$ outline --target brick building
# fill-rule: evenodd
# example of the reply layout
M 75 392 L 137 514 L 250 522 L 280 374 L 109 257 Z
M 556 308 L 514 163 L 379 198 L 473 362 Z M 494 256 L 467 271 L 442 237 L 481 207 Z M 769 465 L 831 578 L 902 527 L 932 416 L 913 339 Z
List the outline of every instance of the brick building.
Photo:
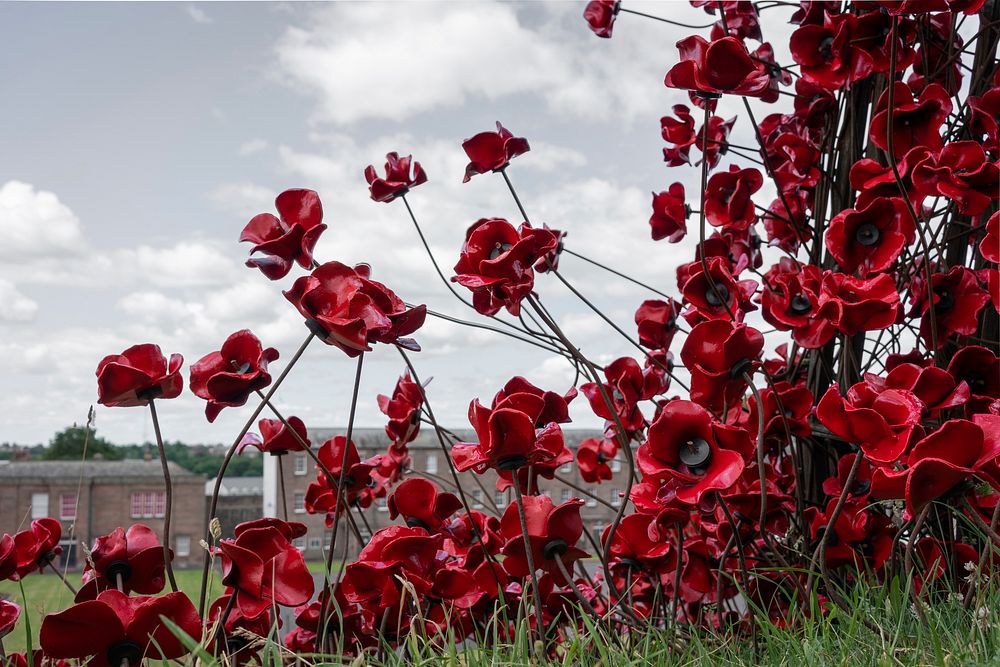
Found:
M 32 519 L 51 517 L 61 521 L 63 557 L 70 567 L 83 567 L 83 559 L 77 548 L 81 541 L 91 546 L 95 538 L 109 533 L 117 527 L 127 527 L 134 523 L 145 523 L 162 537 L 166 500 L 161 464 L 157 461 L 130 460 L 118 461 L 39 461 L 11 462 L 0 465 L 0 533 L 12 533 L 26 528 Z M 205 478 L 170 462 L 169 467 L 174 490 L 171 538 L 175 567 L 201 566 L 201 550 L 196 546 L 205 533 L 206 517 Z
M 586 501 L 580 512 L 586 528 L 596 539 L 610 521 L 621 502 L 625 481 L 621 459 L 610 463 L 615 478 L 597 485 L 586 484 L 580 477 L 575 461 L 560 468 L 556 475 L 574 484 L 595 491 L 608 505 L 582 496 L 570 486 L 557 480 L 540 480 L 541 489 L 556 505 L 573 497 L 582 497 Z M 286 456 L 283 463 L 285 492 L 290 520 L 299 521 L 307 525 L 309 533 L 296 544 L 310 561 L 325 558 L 325 546 L 330 543 L 331 531 L 324 525 L 324 515 L 311 515 L 305 512 L 305 496 L 308 486 L 317 477 L 314 462 L 305 453 L 293 453 Z M 441 478 L 448 483 L 437 485 L 447 491 L 451 482 L 450 471 L 433 428 L 423 425 L 416 440 L 409 445 L 411 468 Z M 496 507 L 503 509 L 513 498 L 513 491 L 499 492 L 495 490 L 496 475 L 491 471 L 483 475 L 475 475 L 470 471 L 459 475 L 471 507 L 489 514 L 497 514 Z M 280 516 L 283 511 L 275 457 L 266 456 L 264 471 L 264 516 Z M 384 452 L 388 444 L 384 429 L 356 428 L 352 437 L 362 460 Z M 384 497 L 363 512 L 371 531 L 399 522 L 389 519 Z M 600 437 L 602 432 L 572 429 L 564 431 L 565 445 L 574 452 L 579 442 L 588 437 Z M 342 434 L 346 430 L 312 429 L 308 435 L 315 448 L 336 434 Z M 454 431 L 463 440 L 476 442 L 475 433 L 471 431 Z M 352 539 L 349 555 L 352 559 L 357 553 L 356 540 Z M 358 523 L 363 535 L 368 531 L 359 519 Z M 338 544 L 343 544 L 344 533 L 338 534 Z M 476 476 L 483 487 L 476 483 Z
M 220 489 L 216 515 L 220 522 L 223 537 L 231 537 L 235 526 L 241 523 L 261 518 L 263 505 L 263 478 L 258 476 L 251 477 L 224 477 Z M 210 506 L 211 498 L 215 484 L 215 478 L 205 481 L 206 514 Z

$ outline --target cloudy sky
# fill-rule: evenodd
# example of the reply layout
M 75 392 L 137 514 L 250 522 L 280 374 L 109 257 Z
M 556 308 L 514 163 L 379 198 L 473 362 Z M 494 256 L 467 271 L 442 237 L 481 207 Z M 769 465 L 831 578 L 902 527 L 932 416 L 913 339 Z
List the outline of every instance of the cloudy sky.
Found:
M 140 342 L 153 342 L 193 363 L 238 329 L 249 328 L 288 359 L 306 333 L 300 317 L 280 294 L 298 273 L 276 284 L 242 265 L 248 249 L 236 240 L 251 215 L 272 210 L 275 194 L 289 187 L 319 190 L 329 228 L 315 252 L 319 261 L 369 262 L 376 277 L 409 301 L 473 319 L 436 278 L 401 205 L 370 202 L 361 171 L 391 150 L 414 154 L 431 179 L 409 197 L 443 267 L 453 267 L 466 227 L 480 217 L 519 217 L 500 176 L 479 176 L 464 185 L 462 140 L 500 121 L 531 143 L 532 152 L 516 160 L 509 172 L 533 221 L 569 231 L 568 245 L 677 294 L 673 270 L 692 254 L 692 240 L 673 246 L 648 238 L 650 193 L 680 179 L 693 193 L 699 172 L 694 168 L 668 169 L 662 164 L 659 118 L 687 96 L 662 85 L 684 30 L 635 16 L 621 15 L 612 40 L 596 39 L 581 18 L 584 2 L 424 4 L 384 4 L 86 4 L 8 3 L 0 7 L 0 68 L 5 120 L 0 129 L 0 442 L 41 443 L 65 425 L 83 421 L 96 396 L 95 366 L 102 357 Z M 573 377 L 566 362 L 497 336 L 429 319 L 417 336 L 425 350 L 415 357 L 437 414 L 447 423 L 464 427 L 468 402 L 477 395 L 488 399 L 512 374 L 523 374 L 544 387 L 563 391 Z M 345 424 L 354 364 L 336 349 L 314 343 L 280 391 L 278 404 L 316 427 Z M 551 277 L 540 276 L 536 290 L 585 352 L 603 361 L 632 350 Z M 188 394 L 160 406 L 165 438 L 196 442 L 229 442 L 253 407 L 227 409 L 213 425 L 203 419 L 204 402 Z M 650 294 L 566 256 L 563 273 L 629 331 L 635 307 Z M 383 424 L 374 396 L 390 391 L 403 365 L 393 348 L 382 348 L 366 358 L 357 423 L 371 427 Z M 118 443 L 152 437 L 146 410 L 97 408 L 98 433 Z M 709 23 L 707 15 L 685 3 L 636 3 L 627 6 L 692 23 Z M 598 424 L 579 399 L 572 414 L 581 426 Z M 741 119 L 734 142 L 752 144 L 752 131 Z M 737 109 L 726 99 L 720 112 L 731 117 Z

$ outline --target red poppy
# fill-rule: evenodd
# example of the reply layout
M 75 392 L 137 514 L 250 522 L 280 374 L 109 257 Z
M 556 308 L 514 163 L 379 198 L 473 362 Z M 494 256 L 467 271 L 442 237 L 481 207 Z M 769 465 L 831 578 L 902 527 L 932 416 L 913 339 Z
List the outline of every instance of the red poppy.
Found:
M 727 172 L 717 172 L 708 179 L 704 205 L 705 215 L 710 224 L 717 227 L 729 227 L 740 230 L 745 230 L 756 221 L 755 208 L 750 196 L 759 190 L 763 183 L 763 178 L 759 170 L 753 168 L 741 169 L 733 164 Z
M 569 413 L 569 403 L 573 401 L 578 393 L 576 388 L 572 387 L 564 394 L 543 390 L 533 384 L 523 377 L 515 376 L 509 380 L 499 392 L 493 398 L 492 407 L 496 409 L 500 402 L 519 393 L 525 393 L 540 397 L 543 401 L 543 408 L 536 418 L 535 423 L 535 428 L 542 428 L 552 423 L 562 424 L 572 422 Z
M 639 401 L 650 400 L 656 393 L 660 384 L 655 374 L 648 369 L 643 369 L 632 357 L 621 357 L 608 364 L 604 370 L 606 382 L 602 384 L 605 393 L 611 401 L 614 411 L 614 415 L 609 409 L 597 384 L 592 382 L 581 385 L 580 390 L 587 398 L 594 413 L 610 422 L 615 420 L 615 414 L 627 431 L 639 430 L 646 423 L 638 405 Z
M 603 480 L 612 480 L 613 472 L 609 464 L 617 455 L 618 447 L 614 439 L 606 438 L 586 438 L 579 443 L 576 452 L 577 463 L 581 478 L 588 483 L 599 483 Z
M 707 257 L 706 262 L 709 271 L 706 275 L 702 262 L 696 261 L 690 264 L 690 276 L 681 287 L 682 295 L 690 307 L 683 315 L 692 326 L 705 321 L 728 321 L 734 318 L 740 322 L 746 313 L 757 309 L 750 300 L 757 288 L 757 282 L 751 279 L 737 280 L 727 266 L 726 260 L 720 257 Z
M 713 95 L 727 93 L 746 96 L 760 96 L 770 87 L 768 73 L 757 68 L 743 43 L 735 37 L 726 37 L 709 42 L 700 36 L 694 35 L 677 42 L 680 61 L 668 71 L 664 82 L 667 87 L 683 89 Z
M 763 335 L 755 328 L 742 324 L 737 324 L 724 320 L 712 320 L 695 326 L 685 341 L 680 353 L 683 364 L 691 373 L 691 400 L 711 410 L 722 411 L 733 405 L 741 399 L 747 388 L 746 375 L 751 375 L 759 365 L 759 359 L 764 343 Z
M 412 155 L 400 158 L 397 152 L 391 152 L 386 155 L 385 178 L 379 178 L 374 166 L 370 165 L 365 168 L 364 175 L 369 185 L 370 195 L 373 200 L 379 202 L 389 202 L 400 196 L 405 195 L 410 189 L 426 182 L 427 177 L 419 162 L 413 161 L 411 166 Z
M 926 586 L 947 582 L 947 575 L 951 572 L 967 572 L 979 567 L 979 554 L 973 546 L 959 542 L 947 542 L 931 536 L 925 536 L 917 541 L 914 547 L 914 555 L 922 565 L 919 572 L 914 571 L 913 582 L 914 589 L 918 594 L 925 590 Z
M 262 519 L 240 524 L 234 529 L 234 539 L 221 539 L 218 548 L 222 562 L 222 584 L 233 589 L 236 599 L 236 606 L 244 618 L 253 619 L 265 613 L 272 604 L 294 607 L 308 602 L 314 591 L 313 579 L 302 554 L 290 541 L 305 534 L 306 530 L 304 524 L 271 519 Z
M 890 558 L 893 547 L 895 530 L 889 518 L 881 513 L 868 510 L 866 501 L 851 499 L 842 506 L 835 524 L 831 527 L 828 522 L 840 500 L 836 497 L 829 500 L 824 513 L 817 508 L 806 508 L 813 540 L 826 539 L 825 557 L 827 566 L 833 568 L 851 564 L 860 569 L 880 569 Z
M 667 239 L 669 243 L 675 243 L 681 240 L 687 234 L 686 221 L 691 212 L 685 201 L 684 186 L 680 183 L 672 183 L 667 190 L 659 193 L 652 192 L 652 212 L 649 222 L 651 229 L 651 235 L 653 240 Z
M 207 400 L 206 415 L 209 422 L 213 422 L 224 407 L 236 407 L 244 405 L 251 394 L 268 386 L 272 381 L 267 369 L 268 364 L 280 356 L 275 348 L 264 348 L 258 338 L 248 330 L 241 330 L 230 335 L 219 350 L 206 355 L 190 367 L 190 388 L 197 396 Z
M 795 115 L 803 124 L 810 128 L 822 127 L 830 114 L 835 110 L 837 105 L 836 98 L 830 90 L 805 78 L 801 77 L 796 79 L 795 84 L 796 97 L 793 103 Z
M 735 37 L 741 40 L 748 39 L 761 40 L 762 36 L 759 21 L 759 15 L 756 7 L 750 2 L 745 2 L 728 0 L 718 1 L 709 0 L 705 6 L 706 12 L 716 5 L 721 8 L 725 21 L 719 20 L 712 25 L 711 40 L 717 40 L 725 36 Z
M 523 495 L 532 495 L 538 492 L 540 479 L 553 480 L 558 468 L 573 461 L 573 454 L 565 445 L 554 457 L 543 462 L 513 470 L 497 470 L 496 491 L 504 491 L 513 486 L 515 477 Z
M 252 637 L 267 637 L 270 633 L 273 621 L 269 610 L 254 619 L 244 617 L 238 606 L 229 607 L 232 593 L 218 597 L 209 607 L 208 621 L 216 624 L 225 614 L 225 619 L 222 637 L 225 643 L 224 650 L 229 662 L 238 667 L 253 662 L 260 663 L 259 654 L 262 647 L 260 642 L 255 641 Z
M 32 521 L 29 529 L 16 533 L 13 537 L 15 548 L 16 568 L 10 579 L 18 580 L 35 571 L 40 571 L 58 555 L 62 553 L 62 549 L 59 545 L 62 530 L 60 522 L 55 519 L 46 517 Z
M 747 432 L 743 429 L 726 425 L 715 420 L 706 409 L 690 401 L 676 400 L 667 403 L 649 428 L 646 441 L 637 449 L 637 463 L 642 474 L 659 479 L 669 478 L 679 482 L 674 491 L 678 501 L 696 506 L 707 492 L 728 489 L 735 483 L 744 469 L 745 459 L 753 447 Z
M 915 444 L 905 460 L 905 469 L 898 470 L 879 468 L 874 471 L 872 482 L 872 496 L 878 499 L 906 499 L 905 519 L 912 519 L 930 502 L 944 496 L 961 482 L 975 476 L 983 478 L 997 488 L 998 484 L 978 469 L 1000 457 L 1000 417 L 993 415 L 975 415 L 972 421 L 957 419 L 950 420 Z
M 11 632 L 20 616 L 21 610 L 20 606 L 9 600 L 4 599 L 0 601 L 0 640 Z
M 989 160 L 982 145 L 975 141 L 958 141 L 946 145 L 937 153 L 930 153 L 914 167 L 912 176 L 914 185 L 920 193 L 930 196 L 943 196 L 955 202 L 963 215 L 979 216 L 995 201 L 1000 198 L 997 184 L 1000 180 L 1000 165 Z
M 464 506 L 455 494 L 440 492 L 436 485 L 424 478 L 414 478 L 403 481 L 394 492 L 389 495 L 387 503 L 390 520 L 401 516 L 408 527 L 420 527 L 431 533 L 439 533 L 452 516 Z
M 297 652 L 316 652 L 316 634 L 325 622 L 330 636 L 336 635 L 339 643 L 343 643 L 343 653 L 354 654 L 367 647 L 377 645 L 375 612 L 359 604 L 350 602 L 344 597 L 343 588 L 339 586 L 333 589 L 332 600 L 327 588 L 321 591 L 315 601 L 296 609 L 295 622 L 298 627 L 286 635 L 285 642 L 287 648 Z M 320 611 L 325 610 L 327 614 L 326 618 L 321 618 Z
M 870 331 L 884 329 L 895 323 L 899 310 L 899 297 L 893 278 L 886 274 L 881 274 L 871 279 L 856 278 L 842 273 L 827 271 L 823 275 L 818 303 L 817 316 L 825 319 L 841 333 L 852 336 L 862 331 Z
M 889 73 L 892 57 L 892 30 L 893 20 L 887 13 L 880 11 L 871 11 L 858 16 L 853 44 L 867 51 L 872 57 L 874 72 L 879 73 Z M 901 72 L 912 64 L 916 56 L 913 45 L 917 40 L 917 23 L 908 17 L 902 17 L 896 21 L 895 48 L 895 72 Z
M 17 551 L 14 538 L 7 533 L 0 535 L 0 581 L 11 579 L 17 570 Z
M 924 406 L 912 392 L 902 389 L 887 389 L 880 392 L 865 382 L 859 382 L 848 390 L 846 398 L 841 395 L 836 386 L 831 386 L 818 403 L 816 413 L 818 420 L 834 435 L 848 442 L 859 444 L 867 457 L 880 464 L 891 464 L 907 451 L 913 439 L 922 437 L 921 417 Z
M 668 301 L 658 300 L 645 300 L 635 312 L 634 319 L 637 325 L 639 342 L 642 346 L 652 350 L 665 349 L 669 348 L 675 335 L 678 331 L 677 318 L 681 309 L 681 304 L 672 299 Z
M 736 120 L 736 116 L 727 120 L 719 116 L 712 115 L 709 119 L 707 124 L 702 126 L 698 133 L 694 144 L 703 154 L 703 160 L 707 162 L 710 168 L 716 168 L 722 156 L 728 152 L 728 139 Z
M 764 435 L 767 440 L 784 444 L 788 443 L 790 435 L 807 437 L 812 433 L 808 420 L 812 413 L 813 395 L 804 384 L 794 385 L 784 380 L 759 391 L 762 400 L 765 425 Z M 747 428 L 755 429 L 759 422 L 759 409 L 755 398 L 751 395 L 748 400 L 749 412 L 747 422 Z
M 780 98 L 779 85 L 787 86 L 791 85 L 793 78 L 790 72 L 782 68 L 775 60 L 773 48 L 770 43 L 765 42 L 760 45 L 751 55 L 758 68 L 767 73 L 769 81 L 768 89 L 760 97 L 761 101 L 767 103 L 774 103 Z
M 96 599 L 80 602 L 61 612 L 47 614 L 42 622 L 39 638 L 44 653 L 49 657 L 81 660 L 92 655 L 87 664 L 96 667 L 120 667 L 124 664 L 136 667 L 148 656 L 154 659 L 170 660 L 179 658 L 189 653 L 183 642 L 161 619 L 166 618 L 195 641 L 202 635 L 202 624 L 194 607 L 186 595 L 178 591 L 157 597 L 128 596 L 116 590 L 101 592 Z
M 410 308 L 391 290 L 384 285 L 370 279 L 370 267 L 362 264 L 352 268 L 338 262 L 328 262 L 313 270 L 312 275 L 300 277 L 284 295 L 306 319 L 311 331 L 328 344 L 338 347 L 350 357 L 356 357 L 364 351 L 369 351 L 371 343 L 395 344 L 418 351 L 419 347 L 413 339 L 405 338 L 421 327 L 426 316 L 426 307 L 421 305 Z
M 629 514 L 624 517 L 611 539 L 610 550 L 611 561 L 609 565 L 616 574 L 621 570 L 643 570 L 649 572 L 659 572 L 664 570 L 671 547 L 669 542 L 661 538 L 651 516 L 643 514 Z M 604 529 L 602 537 L 602 544 L 607 542 L 611 526 Z
M 260 269 L 265 276 L 272 280 L 280 279 L 288 274 L 294 261 L 307 270 L 313 263 L 312 253 L 320 236 L 327 226 L 322 224 L 323 212 L 319 196 L 315 191 L 303 189 L 293 189 L 280 193 L 274 202 L 280 218 L 268 213 L 260 214 L 251 219 L 240 236 L 240 242 L 252 242 L 251 255 L 260 251 L 264 257 L 252 257 L 246 261 L 246 266 Z
M 77 601 L 93 599 L 102 591 L 108 589 L 117 589 L 127 594 L 134 593 L 149 595 L 161 592 L 165 585 L 164 562 L 164 551 L 156 532 L 144 524 L 133 524 L 127 531 L 120 526 L 109 534 L 96 538 L 82 575 L 83 584 L 76 596 Z
M 813 231 L 808 221 L 808 210 L 812 205 L 812 194 L 807 189 L 795 189 L 783 193 L 783 197 L 776 198 L 761 216 L 770 246 L 776 246 L 793 254 L 797 251 L 802 243 L 811 240 Z
M 591 0 L 586 6 L 583 15 L 590 28 L 598 37 L 605 38 L 611 38 L 615 20 L 620 6 L 620 0 Z
M 969 126 L 976 141 L 991 151 L 996 151 L 1000 144 L 1000 91 L 1000 87 L 995 86 L 980 96 L 970 96 L 967 101 L 971 113 Z
M 523 497 L 523 501 L 527 530 L 528 547 L 521 526 L 518 507 L 515 503 L 509 504 L 500 520 L 500 534 L 505 543 L 501 553 L 505 556 L 502 566 L 510 575 L 516 577 L 525 577 L 531 574 L 528 566 L 527 549 L 530 548 L 535 568 L 551 576 L 558 586 L 568 583 L 559 570 L 557 559 L 561 560 L 567 571 L 572 572 L 575 562 L 588 556 L 587 552 L 575 546 L 581 538 L 584 528 L 579 509 L 584 504 L 582 500 L 573 498 L 556 506 L 547 495 Z
M 957 95 L 963 84 L 963 72 L 960 59 L 954 56 L 964 49 L 965 43 L 952 18 L 952 12 L 943 11 L 939 13 L 930 15 L 921 20 L 921 33 L 917 42 L 916 58 L 913 63 L 913 71 L 906 81 L 917 92 L 931 83 L 943 85 L 950 95 Z
M 862 453 L 841 455 L 837 465 L 837 474 L 824 480 L 822 487 L 823 492 L 833 498 L 838 498 L 844 490 L 844 486 L 854 464 L 856 457 L 861 456 L 862 460 L 858 465 L 854 479 L 848 492 L 852 496 L 865 500 L 870 495 L 871 487 L 871 478 L 874 467 Z
M 807 349 L 815 349 L 823 346 L 831 339 L 836 330 L 825 318 L 816 317 L 821 287 L 821 273 L 819 268 L 811 264 L 797 264 L 789 258 L 783 257 L 765 275 L 765 288 L 761 295 L 762 315 L 769 324 L 782 331 L 792 331 L 793 340 L 800 346 Z
M 662 139 L 673 146 L 664 147 L 663 152 L 664 160 L 668 166 L 672 167 L 690 163 L 689 153 L 691 146 L 696 145 L 695 122 L 688 106 L 681 104 L 672 106 L 672 111 L 675 117 L 665 116 L 660 119 Z
M 979 253 L 986 261 L 994 263 L 1000 263 L 1000 210 L 989 217 L 985 225 L 985 233 L 979 247 Z
M 904 203 L 900 198 L 885 198 L 879 197 L 871 200 L 864 208 L 843 210 L 831 220 L 825 236 L 826 246 L 843 271 L 850 273 L 858 272 L 861 278 L 888 269 L 899 256 L 905 246 L 913 242 L 915 238 L 915 225 Z
M 868 206 L 874 199 L 884 197 L 897 198 L 901 195 L 896 176 L 897 172 L 913 208 L 919 211 L 925 197 L 914 185 L 912 179 L 913 168 L 930 155 L 930 151 L 922 145 L 916 145 L 897 163 L 895 172 L 891 166 L 885 166 L 873 159 L 866 158 L 859 160 L 852 165 L 849 174 L 850 186 L 859 192 L 855 205 L 855 209 L 862 209 Z
M 944 146 L 940 132 L 942 125 L 952 110 L 952 103 L 946 90 L 938 84 L 930 84 L 920 92 L 919 97 L 915 99 L 909 86 L 902 82 L 894 83 L 892 119 L 894 156 L 897 160 L 903 158 L 914 146 L 922 146 L 933 152 L 939 151 Z M 888 133 L 889 121 L 888 98 L 889 91 L 887 89 L 881 96 L 875 108 L 869 131 L 869 137 L 872 143 L 888 152 Z
M 411 379 L 408 370 L 398 380 L 391 397 L 380 394 L 377 398 L 380 411 L 389 418 L 386 428 L 386 433 L 392 442 L 398 445 L 404 445 L 414 440 L 419 433 L 420 421 L 420 412 L 423 402 L 423 393 L 421 387 Z
M 238 447 L 237 453 L 241 453 L 248 446 L 253 447 L 264 453 L 280 456 L 289 452 L 304 450 L 303 443 L 307 446 L 311 445 L 304 422 L 296 416 L 290 416 L 286 419 L 288 426 L 282 420 L 272 419 L 261 419 L 258 423 L 260 435 L 249 433 L 243 438 Z
M 865 380 L 877 393 L 891 388 L 909 391 L 920 400 L 929 414 L 933 415 L 943 410 L 963 405 L 970 396 L 969 386 L 963 381 L 956 382 L 955 378 L 946 370 L 932 366 L 922 367 L 912 363 L 902 363 L 893 367 L 884 378 L 870 373 L 865 375 Z
M 978 327 L 978 316 L 981 309 L 990 299 L 989 294 L 981 288 L 974 272 L 963 266 L 954 266 L 946 273 L 934 273 L 931 277 L 931 293 L 933 294 L 935 327 L 938 347 L 943 346 L 949 336 L 956 335 L 968 336 L 975 334 Z M 912 312 L 922 314 L 920 329 L 921 338 L 930 346 L 932 338 L 931 315 L 926 284 L 921 275 L 912 280 L 911 288 Z
M 812 188 L 817 184 L 820 173 L 817 165 L 820 159 L 819 149 L 814 142 L 802 136 L 798 132 L 786 131 L 780 133 L 766 145 L 768 161 L 778 188 L 784 193 L 800 188 Z
M 990 404 L 1000 398 L 1000 361 L 995 352 L 987 348 L 973 345 L 967 345 L 960 348 L 950 360 L 947 370 L 954 378 L 956 382 L 966 382 L 972 394 L 967 404 L 967 413 L 986 412 Z
M 179 371 L 184 359 L 181 354 L 172 354 L 168 362 L 156 344 L 138 344 L 127 349 L 119 355 L 107 355 L 98 365 L 96 373 L 98 380 L 98 403 L 110 407 L 146 406 L 151 398 L 176 398 L 182 391 L 183 381 Z
M 462 146 L 471 162 L 467 165 L 463 182 L 468 182 L 473 175 L 485 173 L 489 171 L 500 171 L 506 168 L 510 160 L 529 151 L 530 147 L 526 139 L 515 136 L 497 121 L 497 132 L 483 132 L 463 141 Z
M 512 315 L 519 315 L 521 300 L 532 291 L 534 284 L 534 272 L 532 266 L 539 258 L 555 249 L 559 242 L 550 230 L 533 228 L 525 222 L 518 229 L 502 218 L 483 218 L 469 227 L 452 280 L 473 291 L 473 305 L 480 314 L 493 315 L 505 306 Z
M 342 495 L 347 506 L 359 503 L 363 499 L 371 481 L 371 473 L 377 462 L 372 460 L 361 461 L 354 442 L 349 443 L 344 435 L 337 435 L 323 443 L 317 453 L 319 459 L 329 472 L 332 479 L 321 470 L 316 480 L 310 484 L 306 491 L 305 502 L 306 510 L 310 513 L 326 513 L 327 525 L 332 525 L 334 516 L 344 508 L 338 506 L 338 496 Z M 344 478 L 344 485 L 339 495 L 336 488 L 342 474 Z M 345 446 L 347 448 L 346 457 L 347 465 L 344 473 Z M 371 498 L 367 498 L 367 504 L 371 503 Z
M 793 60 L 799 64 L 802 77 L 807 81 L 829 90 L 835 90 L 867 77 L 875 70 L 872 56 L 854 41 L 858 36 L 858 19 L 854 14 L 825 12 L 822 24 L 814 23 L 803 24 L 792 33 L 789 44 Z

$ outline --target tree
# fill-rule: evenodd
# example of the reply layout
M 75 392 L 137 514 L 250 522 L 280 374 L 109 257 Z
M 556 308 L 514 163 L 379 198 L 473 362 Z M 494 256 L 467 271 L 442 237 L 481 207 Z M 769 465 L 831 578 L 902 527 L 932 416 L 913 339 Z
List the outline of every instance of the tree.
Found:
M 79 460 L 83 458 L 92 459 L 98 457 L 108 460 L 120 460 L 124 458 L 124 452 L 106 440 L 97 436 L 95 430 L 90 430 L 88 438 L 88 429 L 74 424 L 59 432 L 53 437 L 41 457 L 44 460 Z

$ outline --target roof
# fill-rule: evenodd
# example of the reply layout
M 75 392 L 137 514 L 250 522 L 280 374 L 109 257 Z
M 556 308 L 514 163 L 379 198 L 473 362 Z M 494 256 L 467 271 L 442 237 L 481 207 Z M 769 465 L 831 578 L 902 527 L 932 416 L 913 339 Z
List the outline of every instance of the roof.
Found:
M 263 477 L 259 476 L 251 477 L 224 477 L 220 489 L 220 497 L 247 496 L 263 496 Z M 210 496 L 214 493 L 215 478 L 205 481 L 205 491 L 206 495 Z
M 163 472 L 159 461 L 131 460 L 114 461 L 100 460 L 89 460 L 85 462 L 65 460 L 66 461 L 35 461 L 13 462 L 0 466 L 0 479 L 23 478 L 61 478 L 74 479 L 139 478 L 153 478 L 162 479 Z M 204 475 L 196 475 L 173 462 L 168 462 L 168 468 L 172 479 L 198 477 L 203 479 Z

